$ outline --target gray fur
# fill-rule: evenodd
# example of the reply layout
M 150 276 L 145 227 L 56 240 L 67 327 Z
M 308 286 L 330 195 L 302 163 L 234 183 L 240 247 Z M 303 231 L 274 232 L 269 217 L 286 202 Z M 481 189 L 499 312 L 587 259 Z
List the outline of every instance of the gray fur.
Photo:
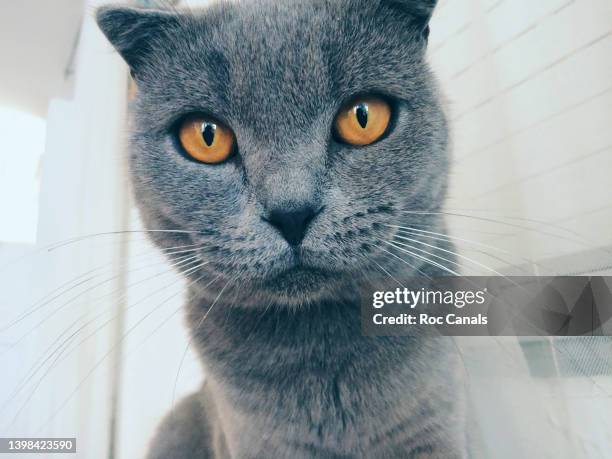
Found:
M 216 4 L 202 11 L 187 13 L 154 12 L 122 8 L 104 8 L 98 11 L 98 24 L 131 67 L 139 87 L 134 106 L 129 167 L 138 204 L 147 228 L 191 231 L 195 233 L 154 233 L 153 239 L 162 249 L 183 244 L 204 244 L 200 256 L 209 263 L 188 276 L 193 282 L 187 307 L 188 323 L 205 369 L 206 383 L 200 392 L 186 399 L 163 423 L 151 447 L 149 458 L 463 458 L 466 454 L 462 392 L 457 355 L 450 339 L 421 336 L 370 338 L 362 336 L 355 287 L 381 275 L 380 267 L 396 275 L 441 274 L 436 268 L 398 252 L 395 258 L 380 248 L 396 231 L 386 224 L 420 224 L 438 232 L 444 225 L 437 216 L 405 214 L 401 210 L 437 210 L 444 201 L 448 176 L 447 127 L 436 86 L 425 61 L 428 21 L 436 1 L 347 0 L 261 1 Z M 370 146 L 356 147 L 340 143 L 333 137 L 333 120 L 340 107 L 354 95 L 374 93 L 390 99 L 395 110 L 392 128 L 384 138 Z M 205 112 L 231 126 L 237 138 L 237 154 L 220 165 L 204 165 L 185 158 L 176 140 L 176 122 L 191 112 Z M 273 211 L 297 208 L 304 205 L 322 209 L 310 226 L 300 246 L 292 248 L 266 219 Z

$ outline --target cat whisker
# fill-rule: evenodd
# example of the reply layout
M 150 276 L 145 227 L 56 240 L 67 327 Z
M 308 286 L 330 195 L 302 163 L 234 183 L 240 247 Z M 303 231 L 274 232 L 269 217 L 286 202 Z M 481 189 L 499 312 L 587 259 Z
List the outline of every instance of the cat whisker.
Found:
M 395 237 L 399 239 L 405 240 L 429 247 L 439 251 L 453 255 L 477 266 L 483 268 L 491 273 L 503 278 L 515 286 L 520 288 L 522 290 L 527 291 L 524 286 L 519 284 L 511 278 L 491 267 L 451 250 L 436 246 L 416 239 L 410 238 L 403 236 L 396 235 Z
M 94 279 L 97 276 L 90 276 L 64 290 L 58 294 L 49 298 L 49 294 L 42 299 L 42 303 L 39 301 L 29 308 L 21 315 L 2 327 L 0 331 L 2 333 L 6 332 L 16 325 L 47 305 L 59 298 L 66 293 Z M 92 270 L 73 279 L 66 284 L 71 284 L 96 270 Z M 54 290 L 51 295 L 55 292 Z
M 405 232 L 414 235 L 444 242 L 464 242 L 471 245 L 491 250 L 510 255 L 515 255 L 508 251 L 488 244 L 484 244 L 477 241 L 467 239 L 448 235 L 441 233 L 417 229 L 411 226 L 387 225 L 386 226 L 397 228 L 400 233 Z M 486 251 L 471 249 L 504 263 L 505 264 L 513 267 L 528 274 L 531 272 L 524 268 L 505 259 L 494 255 Z M 529 265 L 536 264 L 533 260 L 518 256 Z
M 410 245 L 399 242 L 393 242 L 393 244 L 410 248 L 410 249 L 419 251 L 424 252 L 433 257 L 438 258 L 463 268 L 464 266 L 452 260 L 442 257 L 436 255 L 430 252 L 427 252 L 423 250 Z M 493 271 L 501 277 L 507 280 L 515 286 L 527 291 L 525 288 L 516 282 L 511 278 L 502 274 L 498 274 L 494 269 Z M 441 250 L 454 255 L 459 256 L 459 254 L 437 247 L 429 245 L 413 239 L 409 239 L 410 241 L 425 245 L 433 248 L 437 250 Z M 477 287 L 478 285 L 466 277 L 463 278 L 473 286 Z M 495 298 L 497 297 L 489 292 L 489 294 Z M 486 268 L 485 264 L 481 266 Z M 454 275 L 460 276 L 460 274 L 456 274 Z M 466 260 L 471 261 L 470 258 Z
M 117 319 L 120 314 L 118 313 L 99 326 L 92 332 L 80 341 L 72 351 L 79 349 L 82 344 L 95 335 L 113 321 Z M 126 308 L 125 311 L 131 310 L 136 306 L 143 303 L 147 299 L 179 283 L 181 278 L 170 283 L 155 291 Z M 104 311 L 80 327 L 73 335 L 76 335 L 86 328 L 91 324 L 95 323 L 96 320 L 104 315 L 107 311 Z M 188 275 L 205 265 L 206 263 L 187 269 L 182 272 L 183 275 Z M 127 296 L 127 291 L 126 294 L 122 295 L 119 299 L 121 299 Z
M 498 232 L 492 231 L 487 231 L 480 228 L 476 228 L 465 226 L 459 226 L 453 225 L 453 230 L 459 231 L 463 231 L 472 233 L 498 237 L 498 238 L 510 236 L 517 233 L 513 231 L 508 232 L 502 231 Z M 411 222 L 409 227 L 416 229 L 422 228 L 431 229 L 432 225 L 429 223 L 425 223 Z
M 475 240 L 453 236 L 443 233 L 415 228 L 413 224 L 406 226 L 399 225 L 395 224 L 385 224 L 385 226 L 413 232 L 441 237 L 446 239 L 455 241 L 464 242 L 484 248 L 506 254 L 512 255 L 512 252 L 498 247 L 480 242 Z M 525 261 L 531 262 L 531 259 L 524 258 Z
M 75 295 L 63 303 L 48 314 L 8 347 L 4 353 L 0 355 L 1 356 L 12 350 L 35 331 L 40 328 L 43 324 L 53 317 L 62 310 L 80 298 L 103 285 L 107 284 L 113 280 L 119 278 L 122 274 L 116 274 L 99 282 L 94 285 L 89 287 Z M 179 258 L 179 261 L 171 265 L 171 269 L 184 263 L 200 258 L 198 255 L 193 256 L 188 255 Z M 145 269 L 152 268 L 161 264 L 157 261 L 156 263 L 135 268 L 127 271 L 127 272 L 132 273 Z M 116 290 L 104 295 L 99 300 L 109 297 L 116 293 Z M 156 274 L 150 278 L 155 278 L 158 274 Z M 172 272 L 169 269 L 167 272 Z
M 504 299 L 502 299 L 490 292 L 487 293 L 495 299 L 500 300 L 509 308 L 507 310 L 513 318 L 520 321 L 525 319 L 519 315 L 517 311 L 515 311 L 514 305 L 509 303 Z M 516 286 L 526 291 L 524 287 L 516 282 L 510 278 L 504 275 L 500 276 L 504 278 Z M 466 281 L 475 287 L 479 287 L 476 283 L 472 281 L 468 278 L 464 278 Z M 413 249 L 418 250 L 415 247 L 407 246 Z M 594 380 L 594 385 L 597 385 Z M 418 240 L 414 242 L 419 242 Z M 553 346 L 555 346 L 553 342 Z
M 81 236 L 76 236 L 59 241 L 53 242 L 34 249 L 7 262 L 0 267 L 0 273 L 12 266 L 22 261 L 45 252 L 48 253 L 69 245 L 86 240 L 107 236 L 143 234 L 168 233 L 169 234 L 193 234 L 202 235 L 203 233 L 199 231 L 179 230 L 153 229 L 145 229 L 141 230 L 126 230 L 110 231 L 97 233 L 93 233 Z
M 433 279 L 431 277 L 422 271 L 419 267 L 408 262 L 404 259 L 380 246 L 377 244 L 372 244 L 376 247 L 383 252 L 384 252 L 399 260 L 399 261 L 413 269 L 414 271 L 418 272 L 425 277 L 429 279 Z M 379 239 L 381 242 L 385 242 L 383 240 Z
M 558 224 L 520 216 L 513 216 L 496 214 L 495 217 L 511 220 L 546 226 L 574 236 L 586 242 L 593 243 L 593 241 L 589 241 L 583 234 L 562 226 Z M 443 210 L 450 213 L 465 214 L 466 212 L 481 213 L 486 213 L 489 219 L 491 216 L 491 211 L 487 210 L 471 209 L 454 209 L 446 208 Z
M 148 250 L 131 257 L 131 259 L 116 266 L 114 261 L 101 265 L 86 272 L 63 284 L 30 306 L 18 317 L 0 328 L 0 333 L 8 331 L 13 326 L 22 321 L 47 305 L 60 298 L 79 286 L 101 275 L 109 269 L 120 270 L 133 262 L 146 256 L 157 258 L 157 253 L 152 253 Z M 166 255 L 170 256 L 172 255 L 195 252 L 201 248 L 202 244 L 195 244 L 196 248 L 191 250 L 167 252 Z M 74 285 L 69 284 L 78 281 L 86 276 L 92 276 Z M 188 246 L 179 246 L 162 250 L 175 250 L 179 248 Z M 100 271 L 104 271 L 98 274 L 92 275 Z
M 99 237 L 108 236 L 145 233 L 150 234 L 160 233 L 173 234 L 201 234 L 203 232 L 186 230 L 175 230 L 159 229 L 151 230 L 145 229 L 143 230 L 129 230 L 111 231 L 96 233 L 70 238 L 66 240 L 54 243 L 42 248 L 41 250 L 46 250 L 50 252 L 58 249 L 81 241 Z
M 182 368 L 184 361 L 194 339 L 200 328 L 215 306 L 225 290 L 230 284 L 234 280 L 230 278 L 225 284 L 216 297 L 206 312 L 202 317 L 198 323 L 193 331 L 191 336 L 182 355 L 179 365 L 173 388 L 172 397 L 171 412 L 174 413 L 174 407 L 180 372 Z
M 397 225 L 389 225 L 414 231 L 420 233 L 435 234 L 441 236 L 445 236 L 451 239 L 457 239 L 461 240 L 461 238 L 457 238 L 430 231 L 420 230 L 409 227 L 400 227 Z M 601 390 L 603 394 L 610 395 L 592 376 L 583 371 L 580 373 L 589 379 L 597 387 Z M 566 356 L 570 361 L 576 362 L 576 359 L 557 345 L 553 340 L 551 343 L 554 348 Z M 517 313 L 512 306 L 508 304 L 511 307 L 507 310 L 513 317 L 520 319 Z M 463 356 L 458 345 L 456 344 L 456 340 L 452 339 L 461 355 L 463 362 Z M 486 247 L 496 250 L 506 252 L 501 249 L 491 246 Z M 479 244 L 474 241 L 464 240 L 468 242 Z M 514 358 L 514 354 L 510 352 L 507 354 L 510 355 Z M 495 336 L 494 339 L 498 340 Z M 464 370 L 465 368 L 465 362 L 464 364 Z M 495 295 L 493 295 L 494 299 Z
M 423 261 L 426 263 L 439 268 L 452 275 L 456 276 L 460 276 L 460 274 L 443 265 L 432 260 L 417 254 L 407 249 L 403 248 L 392 242 L 380 239 L 380 241 L 384 243 L 389 245 L 394 248 L 410 255 L 413 257 Z
M 37 431 L 40 432 L 53 420 L 78 392 L 83 385 L 115 350 L 136 328 L 165 304 L 182 293 L 182 290 L 169 296 L 160 303 L 146 313 L 139 321 L 129 328 L 111 348 L 102 356 L 79 382 L 76 387 L 60 405 Z M 206 275 L 202 275 L 189 283 L 187 287 L 196 283 L 203 279 Z M 194 271 L 205 265 L 207 263 L 203 263 L 200 265 L 193 267 Z
M 404 240 L 426 246 L 442 252 L 450 254 L 482 268 L 496 275 L 505 279 L 509 282 L 525 291 L 526 289 L 511 278 L 488 266 L 478 262 L 470 258 L 450 250 L 446 249 L 411 238 L 408 238 L 404 236 L 397 235 L 394 237 Z M 457 264 L 457 263 L 447 259 L 444 259 L 451 263 Z M 410 245 L 409 247 L 415 250 L 419 250 Z M 430 253 L 430 255 L 440 258 L 435 255 Z M 395 242 L 395 244 L 400 244 L 402 243 Z
M 370 257 L 365 256 L 369 261 L 373 263 L 386 275 L 400 286 L 403 287 L 403 284 L 396 278 L 391 274 L 384 268 L 375 260 Z
M 35 394 L 38 388 L 44 379 L 56 364 L 63 354 L 65 350 L 69 347 L 71 342 L 77 337 L 74 333 L 66 340 L 62 344 L 62 350 L 56 356 L 47 369 L 28 394 L 25 399 L 25 400 L 18 409 L 13 417 L 11 424 L 15 423 L 27 405 Z
M 505 300 L 500 298 L 496 295 L 488 291 L 488 295 L 492 296 L 494 299 L 501 300 L 504 304 L 508 306 L 508 311 L 512 317 L 519 320 L 523 320 L 514 309 L 513 305 L 509 303 Z M 467 367 L 465 366 L 465 362 L 463 356 L 453 336 L 453 343 L 459 352 L 462 360 L 464 371 L 467 372 Z M 463 278 L 474 287 L 479 288 L 478 284 L 472 281 L 468 278 Z M 385 270 L 381 267 L 387 274 L 401 286 L 404 287 L 399 281 L 392 276 Z M 522 287 L 510 279 L 506 278 L 514 284 L 522 288 Z M 420 250 L 416 248 L 408 245 L 406 246 L 416 250 Z M 454 263 L 450 260 L 445 260 L 452 263 Z
M 462 259 L 479 267 L 483 268 L 488 271 L 502 277 L 508 279 L 508 277 L 496 270 L 486 265 L 453 251 L 446 249 L 411 238 L 405 236 L 397 235 L 396 234 L 396 238 L 419 244 L 424 246 L 429 247 L 442 252 L 447 253 Z
M 10 397 L 8 401 L 13 398 L 28 384 L 29 380 L 35 376 L 35 374 L 43 368 L 48 360 L 63 347 L 65 343 L 70 341 L 90 325 L 96 322 L 96 320 L 103 316 L 108 311 L 103 311 L 81 326 L 69 336 L 65 339 L 51 352 L 51 350 L 63 336 L 79 322 L 86 317 L 87 313 L 78 318 L 65 330 L 55 340 L 43 353 L 39 359 L 30 369 L 26 376 L 18 384 L 17 388 Z M 180 282 L 183 279 L 178 279 L 162 287 L 127 307 L 126 311 L 131 309 L 153 296 Z M 109 319 L 78 343 L 78 344 L 72 351 L 76 350 L 82 344 L 117 318 L 120 314 L 116 314 Z M 132 287 L 172 271 L 172 269 L 168 270 L 132 284 L 127 287 Z M 208 263 L 201 263 L 196 266 L 186 269 L 180 273 L 187 276 Z M 118 301 L 126 297 L 128 293 L 127 291 L 117 299 Z M 6 407 L 6 403 L 0 411 L 1 414 Z M 52 368 L 53 363 L 49 369 L 45 374 Z M 49 351 L 50 355 L 46 356 Z M 63 349 L 62 353 L 67 349 Z
M 425 254 L 445 262 L 450 263 L 456 266 L 461 270 L 465 270 L 466 268 L 465 266 L 455 261 L 433 253 L 424 249 L 419 248 L 412 245 L 408 244 L 398 241 L 392 241 L 393 244 L 411 249 Z M 406 238 L 401 238 L 401 236 L 395 236 L 402 239 L 408 239 Z
M 136 351 L 140 348 L 156 333 L 174 316 L 180 312 L 185 308 L 182 304 L 177 308 L 169 315 L 155 328 L 142 340 L 140 342 L 131 352 L 125 355 L 126 360 L 132 353 L 136 353 Z M 204 288 L 208 287 L 217 280 L 219 276 L 218 276 L 204 286 Z M 196 296 L 193 294 L 188 296 L 187 301 L 194 298 Z
M 525 231 L 553 237 L 562 240 L 583 246 L 587 248 L 592 249 L 601 245 L 587 239 L 578 233 L 551 223 L 542 221 L 517 217 L 502 217 L 504 218 L 527 222 L 537 224 L 548 227 L 558 229 L 576 236 L 578 239 L 565 236 L 553 233 L 536 228 L 487 217 L 482 217 L 463 213 L 442 211 L 408 210 L 401 210 L 399 211 L 406 214 L 423 215 L 441 215 L 451 217 L 457 217 L 477 220 L 479 221 L 497 224 Z M 604 248 L 605 253 L 612 253 L 612 251 Z

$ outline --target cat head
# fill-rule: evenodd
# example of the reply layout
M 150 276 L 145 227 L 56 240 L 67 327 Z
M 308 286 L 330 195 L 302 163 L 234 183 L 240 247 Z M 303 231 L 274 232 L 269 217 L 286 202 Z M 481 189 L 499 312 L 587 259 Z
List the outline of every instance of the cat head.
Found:
M 443 204 L 448 174 L 447 128 L 434 81 L 425 60 L 429 22 L 436 0 L 353 0 L 263 1 L 217 3 L 201 11 L 156 11 L 107 6 L 97 11 L 99 26 L 130 67 L 138 88 L 133 108 L 129 167 L 136 199 L 147 228 L 169 230 L 152 234 L 156 243 L 163 248 L 182 246 L 196 247 L 206 264 L 190 275 L 203 283 L 213 279 L 240 284 L 239 304 L 301 304 L 332 294 L 341 284 L 383 271 L 416 270 L 420 263 L 384 244 L 393 236 L 397 225 L 419 223 L 419 228 L 435 226 L 434 216 L 409 214 L 404 211 L 437 209 Z

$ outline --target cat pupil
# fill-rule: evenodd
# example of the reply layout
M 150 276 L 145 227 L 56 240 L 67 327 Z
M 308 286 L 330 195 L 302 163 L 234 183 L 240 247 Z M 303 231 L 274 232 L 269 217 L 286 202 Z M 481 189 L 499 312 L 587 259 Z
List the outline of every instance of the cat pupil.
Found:
M 216 127 L 217 126 L 211 123 L 205 123 L 203 127 L 202 132 L 203 138 L 205 142 L 209 147 L 213 144 L 215 136 Z
M 368 121 L 368 105 L 366 104 L 359 104 L 356 108 L 356 116 L 359 123 L 362 128 L 365 129 L 367 125 Z

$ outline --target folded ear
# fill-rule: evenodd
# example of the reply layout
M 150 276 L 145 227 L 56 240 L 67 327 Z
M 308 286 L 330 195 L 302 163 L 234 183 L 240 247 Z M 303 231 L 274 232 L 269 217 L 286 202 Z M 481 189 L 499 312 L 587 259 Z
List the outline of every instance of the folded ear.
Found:
M 411 18 L 411 22 L 415 24 L 420 30 L 424 38 L 427 40 L 429 33 L 429 22 L 438 0 L 381 0 L 382 3 L 399 9 L 407 14 Z
M 178 18 L 176 14 L 163 11 L 123 7 L 103 6 L 96 11 L 96 20 L 100 28 L 110 42 L 128 64 L 133 74 L 137 74 L 141 67 L 149 58 L 155 42 L 178 23 Z

